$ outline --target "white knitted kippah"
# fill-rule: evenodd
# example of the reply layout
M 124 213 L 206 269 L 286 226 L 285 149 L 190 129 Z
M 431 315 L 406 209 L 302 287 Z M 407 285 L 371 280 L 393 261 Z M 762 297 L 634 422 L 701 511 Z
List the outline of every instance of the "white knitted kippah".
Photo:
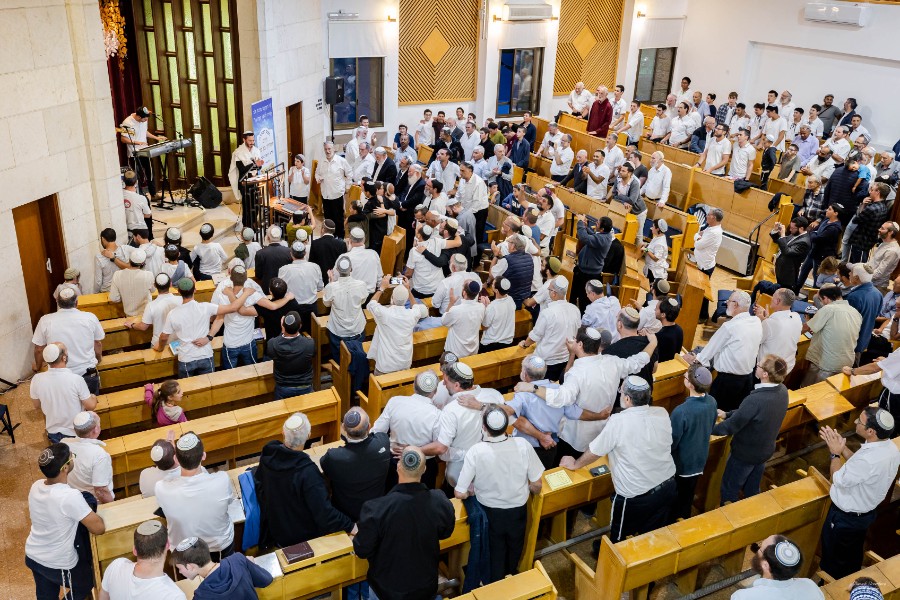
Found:
M 178 439 L 176 446 L 179 450 L 186 451 L 192 449 L 198 445 L 200 441 L 197 435 L 191 432 L 189 432 Z

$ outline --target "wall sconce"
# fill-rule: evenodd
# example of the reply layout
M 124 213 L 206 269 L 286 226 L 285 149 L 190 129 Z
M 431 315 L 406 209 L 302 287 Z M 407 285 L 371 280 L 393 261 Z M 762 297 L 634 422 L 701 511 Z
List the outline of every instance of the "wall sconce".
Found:
M 647 16 L 646 12 L 639 10 L 638 11 L 636 15 L 637 18 L 646 18 Z
M 393 13 L 392 11 L 389 11 L 387 15 L 387 21 L 390 22 L 397 22 L 397 18 Z

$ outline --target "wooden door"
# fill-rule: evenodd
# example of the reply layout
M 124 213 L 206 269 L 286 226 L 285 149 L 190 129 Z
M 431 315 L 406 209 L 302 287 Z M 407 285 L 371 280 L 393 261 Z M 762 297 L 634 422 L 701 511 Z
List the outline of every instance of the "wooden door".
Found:
M 294 165 L 292 156 L 303 153 L 303 134 L 302 103 L 297 103 L 286 107 L 287 139 L 287 146 L 288 154 L 285 162 L 287 169 Z M 308 169 L 310 166 L 310 161 L 308 156 L 306 164 Z
M 13 216 L 32 325 L 34 328 L 41 316 L 57 310 L 52 294 L 57 285 L 64 281 L 64 273 L 67 267 L 65 251 L 56 196 L 52 195 L 13 209 Z

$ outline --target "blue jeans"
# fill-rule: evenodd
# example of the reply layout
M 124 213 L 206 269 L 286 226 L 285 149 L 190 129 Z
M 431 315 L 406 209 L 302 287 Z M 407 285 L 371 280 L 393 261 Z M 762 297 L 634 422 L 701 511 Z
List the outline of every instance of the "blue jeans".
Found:
M 178 361 L 178 378 L 182 378 L 211 373 L 214 371 L 214 363 L 213 358 L 207 358 L 186 362 Z
M 223 370 L 257 363 L 257 346 L 255 340 L 247 345 L 231 348 L 223 346 L 221 364 Z
M 371 592 L 367 582 L 363 581 L 344 588 L 345 593 L 344 600 L 368 600 L 376 597 L 372 591 Z
M 745 498 L 759 494 L 765 463 L 755 464 L 747 463 L 731 455 L 728 459 L 723 476 L 720 492 L 720 501 L 723 506 L 727 502 L 737 502 L 740 498 L 740 492 L 743 491 Z
M 276 384 L 274 391 L 274 399 L 277 400 L 308 394 L 312 392 L 312 386 L 291 387 L 287 386 L 281 386 Z
M 350 341 L 357 340 L 362 342 L 364 338 L 364 331 L 354 336 L 344 337 L 340 337 L 336 335 L 329 330 L 328 334 L 332 359 L 339 364 L 340 362 L 340 345 L 342 341 Z

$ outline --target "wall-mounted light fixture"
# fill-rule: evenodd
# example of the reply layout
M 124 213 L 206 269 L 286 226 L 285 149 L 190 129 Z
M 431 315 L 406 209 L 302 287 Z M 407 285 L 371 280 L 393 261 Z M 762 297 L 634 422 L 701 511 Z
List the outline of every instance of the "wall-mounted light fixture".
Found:
M 345 12 L 341 10 L 335 12 L 331 12 L 326 15 L 329 21 L 337 21 L 354 20 L 359 19 L 359 13 L 349 12 Z

